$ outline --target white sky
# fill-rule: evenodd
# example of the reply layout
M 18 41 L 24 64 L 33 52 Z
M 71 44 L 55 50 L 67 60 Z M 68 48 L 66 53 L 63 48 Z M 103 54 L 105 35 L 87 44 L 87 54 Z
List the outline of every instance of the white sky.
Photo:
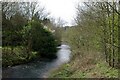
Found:
M 55 18 L 56 18 L 56 19 L 60 17 L 62 19 L 66 22 L 68 23 L 65 25 L 72 25 L 73 24 L 73 20 L 75 16 L 76 10 L 75 8 L 78 1 L 81 1 L 79 0 L 39 0 L 41 4 L 45 7 L 48 12 L 50 12 L 50 15 Z

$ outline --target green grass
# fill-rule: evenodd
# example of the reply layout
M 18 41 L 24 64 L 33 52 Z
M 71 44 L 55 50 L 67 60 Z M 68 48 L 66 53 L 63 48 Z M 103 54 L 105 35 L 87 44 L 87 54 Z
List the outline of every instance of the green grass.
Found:
M 53 74 L 50 75 L 50 77 L 63 78 L 64 77 L 65 78 L 69 77 L 72 73 L 69 66 L 71 66 L 69 64 L 66 64 L 62 65 L 59 69 L 59 70 L 54 71 Z
M 118 70 L 114 68 L 112 68 L 106 65 L 106 63 L 102 62 L 95 64 L 93 68 L 89 69 L 84 70 L 86 71 L 78 69 L 76 71 L 72 70 L 71 66 L 72 66 L 71 64 L 64 64 L 64 65 L 60 67 L 60 69 L 53 71 L 49 77 L 56 78 L 118 78 Z M 69 65 L 70 65 L 70 66 L 66 66 Z
M 49 77 L 54 78 L 118 78 L 118 69 L 113 68 L 108 65 L 109 64 L 105 62 L 103 58 L 103 60 L 98 59 L 98 56 L 96 59 L 93 55 L 93 53 L 89 55 L 87 54 L 86 58 L 84 54 L 84 57 L 83 58 L 79 58 L 78 55 L 74 57 L 76 59 L 72 60 L 70 61 L 72 62 L 65 64 L 63 64 L 59 69 L 52 71 L 50 75 L 49 76 Z
M 107 63 L 103 62 L 99 62 L 98 64 L 97 62 L 95 69 L 92 71 L 98 73 L 98 72 L 102 75 L 100 76 L 111 78 L 112 77 L 113 78 L 117 78 L 118 76 L 118 69 L 113 68 L 108 66 Z

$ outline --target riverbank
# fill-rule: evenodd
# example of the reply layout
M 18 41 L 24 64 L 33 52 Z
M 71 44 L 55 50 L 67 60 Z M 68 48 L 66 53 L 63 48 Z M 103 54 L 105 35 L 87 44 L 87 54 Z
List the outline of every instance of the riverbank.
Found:
M 47 78 L 50 71 L 56 69 L 61 65 L 68 62 L 70 59 L 70 54 L 71 52 L 67 45 L 63 45 L 57 48 L 60 48 L 56 54 L 57 54 L 57 58 L 52 60 L 46 60 L 48 59 L 44 60 L 40 60 L 42 59 L 35 60 L 31 62 L 24 64 L 14 66 L 6 68 L 5 67 L 2 71 L 2 77 L 5 78 Z
M 72 58 L 70 62 L 62 65 L 59 69 L 57 69 L 53 70 L 49 76 L 51 78 L 118 78 L 118 69 L 115 67 L 110 66 L 109 63 L 110 62 L 112 63 L 112 58 L 114 57 L 107 55 L 107 59 L 106 57 L 105 50 L 103 45 L 101 42 L 102 38 L 97 35 L 94 34 L 96 33 L 90 34 L 93 32 L 89 31 L 89 28 L 91 28 L 94 26 L 88 26 L 88 30 L 86 26 L 75 26 L 73 27 L 67 28 L 64 33 L 63 31 L 62 37 L 62 41 L 69 44 L 71 48 L 72 53 L 71 51 Z M 117 54 L 117 50 L 116 48 L 115 50 L 116 54 Z M 108 58 L 110 61 L 108 62 L 107 63 Z M 117 60 L 117 55 L 116 56 L 116 57 L 114 56 Z M 110 54 L 112 53 L 108 53 L 106 54 Z M 112 50 L 111 48 L 110 50 Z M 95 30 L 96 32 L 96 29 Z
M 88 54 L 85 54 L 81 56 L 80 53 L 75 55 L 74 56 L 69 63 L 65 64 L 62 65 L 59 69 L 53 70 L 49 76 L 51 78 L 59 78 L 57 77 L 62 78 L 118 78 L 118 69 L 113 68 L 108 65 L 105 61 L 103 57 L 99 56 L 102 54 L 98 52 L 93 52 L 93 51 Z M 75 52 L 72 52 L 72 54 L 75 54 Z
M 25 47 L 19 46 L 17 47 L 15 47 L 11 53 L 11 48 L 9 47 L 3 47 L 2 50 L 2 67 L 5 68 L 14 66 L 22 64 L 25 64 L 36 60 L 45 61 L 49 61 L 57 58 L 50 59 L 45 57 L 43 58 L 44 57 L 40 56 L 38 52 L 34 52 L 32 51 L 28 54 L 25 49 Z
M 11 53 L 11 48 L 9 47 L 3 47 L 2 50 L 2 66 L 3 68 L 8 67 L 9 67 L 21 64 L 27 63 L 37 58 L 37 52 L 31 52 L 31 54 L 30 54 L 28 59 L 27 56 L 28 58 L 28 54 L 26 54 L 25 48 L 20 46 L 19 47 L 15 47 Z

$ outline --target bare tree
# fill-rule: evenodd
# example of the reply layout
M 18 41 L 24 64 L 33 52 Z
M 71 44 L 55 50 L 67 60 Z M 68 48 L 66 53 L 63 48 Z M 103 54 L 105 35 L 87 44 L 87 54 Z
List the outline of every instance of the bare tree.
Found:
M 90 43 L 98 42 L 100 46 L 105 54 L 104 57 L 105 55 L 106 62 L 108 62 L 110 66 L 115 67 L 117 63 L 117 58 L 116 56 L 118 52 L 116 52 L 117 50 L 117 39 L 115 38 L 119 37 L 117 35 L 117 31 L 118 27 L 115 25 L 120 25 L 115 23 L 117 22 L 116 19 L 117 19 L 116 16 L 120 17 L 119 16 L 119 14 L 117 2 L 84 2 L 84 5 L 82 9 L 79 5 L 77 8 L 77 16 L 75 20 L 78 26 L 80 27 L 81 33 L 80 35 L 84 37 L 84 43 L 86 46 L 86 48 L 90 46 L 91 45 Z M 93 40 L 93 42 L 91 41 L 91 37 L 94 37 L 96 40 L 99 35 L 100 40 L 98 41 Z M 119 24 L 119 19 L 118 22 Z M 95 43 L 94 45 L 96 45 Z
M 46 12 L 45 7 L 43 7 L 39 4 L 41 3 L 33 2 L 28 2 L 24 3 L 24 5 L 21 5 L 22 9 L 20 9 L 24 11 L 24 13 L 22 14 L 27 15 L 28 18 L 31 19 L 32 19 L 36 14 L 38 18 L 41 19 L 46 18 L 49 14 L 50 13 Z
M 57 28 L 58 27 L 63 27 L 66 23 L 63 19 L 59 17 L 56 21 Z

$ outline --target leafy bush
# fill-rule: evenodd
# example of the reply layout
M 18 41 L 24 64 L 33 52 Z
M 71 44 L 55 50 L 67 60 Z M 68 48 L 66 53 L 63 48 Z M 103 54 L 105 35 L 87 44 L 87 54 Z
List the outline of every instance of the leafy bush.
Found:
M 48 31 L 44 29 L 42 24 L 41 23 L 36 21 L 33 21 L 29 23 L 28 26 L 27 26 L 23 29 L 27 29 L 23 31 L 24 33 L 24 37 L 26 41 L 26 44 L 30 43 L 28 41 L 32 42 L 31 43 L 31 47 L 33 51 L 35 51 L 39 52 L 39 55 L 43 56 L 41 57 L 52 58 L 56 58 L 56 54 L 55 54 L 57 50 L 57 44 L 54 37 L 51 32 Z M 28 39 L 27 41 L 26 39 Z
M 26 59 L 26 58 L 28 54 L 26 54 L 26 52 L 25 47 L 21 46 L 18 46 L 14 48 L 12 54 L 11 52 L 11 48 L 9 47 L 2 47 L 2 66 L 5 67 L 12 66 L 25 63 L 35 59 L 37 58 L 37 52 L 31 52 L 30 56 L 29 54 L 29 59 Z

